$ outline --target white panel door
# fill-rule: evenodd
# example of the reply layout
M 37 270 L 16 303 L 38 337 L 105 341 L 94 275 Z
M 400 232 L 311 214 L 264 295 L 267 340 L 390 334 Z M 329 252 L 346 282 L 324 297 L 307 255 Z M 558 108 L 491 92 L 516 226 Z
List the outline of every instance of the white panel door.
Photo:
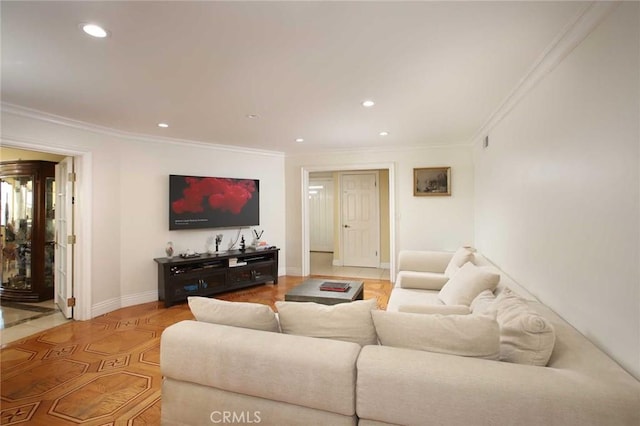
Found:
M 68 157 L 56 165 L 56 202 L 55 209 L 56 231 L 56 238 L 54 264 L 55 271 L 54 276 L 55 302 L 66 318 L 73 318 L 73 308 L 67 300 L 73 297 L 73 267 L 74 245 L 69 242 L 69 236 L 74 235 L 73 222 L 73 213 L 74 179 L 69 179 L 69 174 L 73 173 L 73 157 Z
M 342 175 L 341 185 L 342 193 L 341 201 L 342 219 L 342 251 L 341 256 L 344 266 L 379 267 L 379 198 L 377 180 L 378 172 L 368 172 L 364 173 L 346 173 Z
M 309 183 L 309 216 L 310 238 L 310 251 L 334 252 L 334 191 L 333 180 L 329 178 L 323 179 L 311 179 Z

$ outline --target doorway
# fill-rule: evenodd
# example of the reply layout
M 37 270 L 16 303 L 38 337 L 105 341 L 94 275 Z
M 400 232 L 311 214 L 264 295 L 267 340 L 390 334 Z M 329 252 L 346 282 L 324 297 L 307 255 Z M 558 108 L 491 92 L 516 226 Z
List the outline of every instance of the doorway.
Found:
M 393 163 L 381 163 L 379 164 L 356 165 L 341 169 L 333 167 L 303 167 L 302 180 L 303 197 L 302 202 L 302 219 L 303 223 L 302 244 L 302 275 L 307 276 L 311 274 L 372 278 L 393 280 L 393 274 L 395 251 L 395 220 L 390 219 L 395 217 L 395 171 Z M 308 193 L 313 190 L 311 182 L 320 177 L 333 176 L 334 187 L 339 189 L 333 193 L 337 204 L 342 204 L 340 197 L 340 180 L 337 176 L 344 174 L 366 174 L 373 171 L 379 172 L 379 179 L 378 184 L 383 187 L 378 203 L 380 207 L 378 211 L 380 222 L 380 231 L 377 267 L 356 267 L 344 266 L 341 256 L 341 238 L 340 226 L 342 219 L 337 208 L 334 217 L 334 249 L 331 253 L 312 251 L 311 244 L 312 221 L 311 216 L 313 194 Z
M 76 204 L 75 233 L 78 237 L 76 244 L 77 255 L 72 269 L 76 284 L 74 292 L 76 303 L 73 315 L 74 319 L 85 320 L 91 318 L 91 290 L 90 286 L 91 266 L 89 260 L 91 256 L 91 216 L 90 212 L 91 184 L 91 154 L 87 152 L 79 152 L 19 141 L 2 139 L 2 159 L 43 159 L 57 162 L 66 157 L 73 157 L 75 165 L 76 178 Z M 3 342 L 11 341 L 53 327 L 68 320 L 61 315 L 47 316 L 33 320 L 12 322 L 16 325 L 2 331 L 2 338 Z M 55 308 L 55 298 L 48 302 L 51 306 L 33 308 L 33 312 L 39 316 L 49 310 Z

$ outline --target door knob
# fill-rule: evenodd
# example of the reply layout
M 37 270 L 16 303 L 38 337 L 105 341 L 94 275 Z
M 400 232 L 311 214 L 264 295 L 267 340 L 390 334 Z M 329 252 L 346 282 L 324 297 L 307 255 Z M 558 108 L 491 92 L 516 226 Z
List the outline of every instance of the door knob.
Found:
M 350 225 L 346 225 L 345 223 L 344 228 L 350 228 Z

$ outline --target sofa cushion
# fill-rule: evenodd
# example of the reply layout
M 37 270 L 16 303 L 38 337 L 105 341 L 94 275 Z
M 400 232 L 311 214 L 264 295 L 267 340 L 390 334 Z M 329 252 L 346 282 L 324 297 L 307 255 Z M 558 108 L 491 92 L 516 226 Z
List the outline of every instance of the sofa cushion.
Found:
M 468 262 L 459 269 L 443 287 L 440 291 L 438 297 L 444 304 L 451 305 L 458 305 L 462 304 L 468 306 L 470 305 L 474 298 L 484 290 L 494 290 L 501 276 L 486 269 L 475 266 L 472 262 Z
M 471 248 L 467 247 L 460 247 L 454 254 L 447 266 L 444 272 L 444 275 L 449 278 L 453 277 L 453 276 L 457 271 L 461 267 L 468 262 L 473 261 L 474 257 L 474 254 Z
M 358 343 L 362 346 L 370 344 L 377 344 L 377 337 L 371 316 L 371 311 L 377 309 L 377 300 L 373 298 L 365 300 L 328 306 L 311 302 L 285 302 L 279 301 L 275 303 L 277 308 L 282 332 L 287 334 L 302 335 L 311 337 L 326 338 Z
M 257 303 L 241 302 L 230 302 L 211 298 L 195 296 L 189 296 L 188 303 L 190 309 L 197 321 L 247 328 L 266 331 L 279 332 L 278 321 L 274 312 L 269 306 Z
M 488 313 L 493 312 L 497 314 L 497 320 L 500 327 L 500 360 L 514 363 L 541 366 L 547 365 L 555 344 L 555 330 L 550 322 L 530 308 L 526 301 L 509 291 L 504 291 L 496 299 Z
M 416 289 L 410 289 L 394 287 L 389 298 L 386 310 L 389 311 L 399 311 L 399 306 L 406 305 L 444 305 L 442 301 L 439 300 L 437 291 L 422 290 Z
M 465 305 L 436 305 L 414 304 L 405 304 L 398 307 L 398 311 L 402 312 L 424 314 L 463 315 L 470 314 L 471 312 L 469 307 Z
M 499 328 L 494 315 L 446 315 L 436 314 L 430 315 L 412 313 L 381 311 L 372 311 L 371 313 L 381 345 L 471 357 L 479 357 L 489 359 L 498 359 L 500 345 Z

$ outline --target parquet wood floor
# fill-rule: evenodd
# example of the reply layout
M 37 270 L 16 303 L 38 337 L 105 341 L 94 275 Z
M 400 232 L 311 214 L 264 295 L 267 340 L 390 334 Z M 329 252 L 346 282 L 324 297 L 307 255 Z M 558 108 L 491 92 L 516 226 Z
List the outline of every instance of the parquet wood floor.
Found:
M 163 330 L 171 324 L 193 317 L 186 303 L 166 309 L 162 302 L 152 302 L 118 310 L 91 320 L 70 322 L 3 346 L 0 353 L 0 425 L 66 425 L 73 424 L 92 425 L 159 425 L 161 404 L 160 337 Z M 291 288 L 301 283 L 303 277 L 279 277 L 279 285 L 263 285 L 215 296 L 223 300 L 256 302 L 274 306 L 275 301 L 284 300 L 284 294 Z M 365 280 L 364 299 L 376 298 L 380 309 L 386 308 L 391 289 L 391 282 L 382 280 Z

